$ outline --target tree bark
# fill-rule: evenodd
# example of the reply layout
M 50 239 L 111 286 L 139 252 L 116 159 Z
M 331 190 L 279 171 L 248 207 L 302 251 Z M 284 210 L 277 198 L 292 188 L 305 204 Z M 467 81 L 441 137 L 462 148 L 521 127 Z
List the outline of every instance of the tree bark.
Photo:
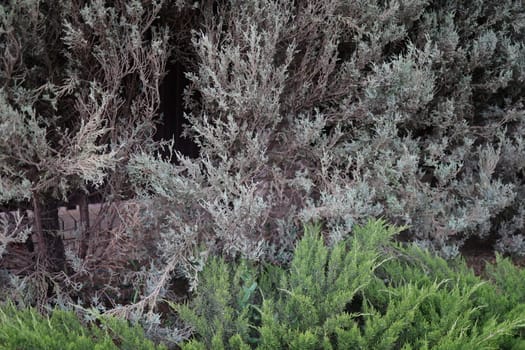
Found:
M 58 201 L 51 199 L 43 200 L 39 194 L 33 193 L 33 200 L 34 222 L 34 232 L 36 240 L 38 263 L 44 263 L 50 271 L 56 272 L 64 270 L 65 265 L 65 254 L 63 240 L 58 234 L 59 230 Z
M 42 218 L 42 210 L 40 200 L 38 194 L 34 193 L 33 196 L 33 205 L 34 225 L 34 229 L 35 245 L 37 249 L 37 261 L 47 261 L 47 246 L 46 241 L 44 236 Z
M 83 259 L 87 256 L 89 248 L 90 233 L 89 210 L 89 204 L 87 194 L 81 193 L 79 197 L 79 203 L 78 201 L 79 208 L 80 222 L 81 232 L 80 247 L 79 256 Z

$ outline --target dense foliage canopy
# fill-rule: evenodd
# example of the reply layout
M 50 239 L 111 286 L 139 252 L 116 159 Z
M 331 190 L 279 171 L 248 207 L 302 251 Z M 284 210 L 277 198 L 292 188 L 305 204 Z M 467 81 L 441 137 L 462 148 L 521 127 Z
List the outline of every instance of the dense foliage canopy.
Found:
M 159 325 L 159 302 L 171 293 L 172 278 L 186 278 L 192 291 L 198 286 L 198 275 L 210 255 L 290 266 L 304 223 L 319 222 L 326 241 L 331 247 L 355 234 L 355 228 L 375 216 L 405 228 L 399 237 L 451 259 L 470 238 L 490 239 L 500 253 L 525 256 L 525 106 L 525 11 L 521 0 L 430 1 L 426 0 L 385 1 L 313 0 L 111 0 L 11 0 L 0 4 L 0 204 L 3 210 L 20 210 L 0 217 L 0 259 L 2 295 L 24 305 L 79 304 Z M 185 69 L 184 116 L 159 115 L 161 83 L 174 63 Z M 186 123 L 184 135 L 199 147 L 198 157 L 189 157 L 177 143 L 155 138 L 157 128 L 166 127 L 169 118 Z M 58 208 L 67 203 L 79 206 L 80 223 L 72 241 L 65 240 L 58 221 Z M 102 203 L 97 214 L 90 213 L 88 202 L 93 194 Z

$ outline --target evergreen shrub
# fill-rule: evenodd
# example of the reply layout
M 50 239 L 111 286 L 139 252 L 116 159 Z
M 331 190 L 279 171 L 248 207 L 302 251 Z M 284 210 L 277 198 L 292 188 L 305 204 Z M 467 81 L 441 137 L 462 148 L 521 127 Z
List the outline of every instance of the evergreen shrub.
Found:
M 289 270 L 270 265 L 257 266 L 244 260 L 234 262 L 215 257 L 209 259 L 200 276 L 200 284 L 189 304 L 172 304 L 178 314 L 194 330 L 194 337 L 181 345 L 182 349 L 434 349 L 523 349 L 525 345 L 525 302 L 523 273 L 501 258 L 491 271 L 495 283 L 482 281 L 458 259 L 449 263 L 414 245 L 404 246 L 393 243 L 391 237 L 400 230 L 381 221 L 371 221 L 362 227 L 356 227 L 353 236 L 329 248 L 320 234 L 320 227 L 312 225 L 306 226 L 304 238 L 298 243 Z
M 90 304 L 96 295 L 86 282 L 106 270 L 106 286 L 114 290 L 126 284 L 139 291 L 136 305 L 119 308 L 114 313 L 131 317 L 154 313 L 174 274 L 184 275 L 194 288 L 206 254 L 289 264 L 304 221 L 321 221 L 327 244 L 335 245 L 372 217 L 383 217 L 394 224 L 407 225 L 404 236 L 451 259 L 469 238 L 495 238 L 499 252 L 525 255 L 525 140 L 525 44 L 524 10 L 522 0 L 417 0 L 393 1 L 301 0 L 113 0 L 9 0 L 0 6 L 0 206 L 33 208 L 33 220 L 0 220 L 0 255 L 11 257 L 32 230 L 33 249 L 47 274 L 38 281 L 20 276 L 9 280 L 35 285 L 37 304 L 48 302 L 48 282 L 61 287 L 64 300 Z M 186 63 L 188 82 L 183 109 L 187 115 L 185 134 L 201 148 L 195 160 L 174 151 L 172 160 L 156 155 L 162 143 L 153 140 L 160 102 L 160 87 L 169 60 Z M 80 220 L 79 250 L 64 247 L 58 223 L 57 203 L 79 195 L 86 200 L 90 190 L 98 189 L 106 201 L 137 197 L 137 213 L 122 232 L 101 232 L 95 225 L 88 230 L 89 212 Z M 122 255 L 142 264 L 140 271 L 123 271 Z M 106 245 L 101 233 L 118 243 Z M 100 244 L 109 250 L 100 256 Z M 120 304 L 108 299 L 107 306 Z
M 126 166 L 132 154 L 139 151 L 154 153 L 160 143 L 153 139 L 159 116 L 160 93 L 159 86 L 166 72 L 166 63 L 171 50 L 169 29 L 155 19 L 172 5 L 162 1 L 120 0 L 115 1 L 51 0 L 10 0 L 0 2 L 0 122 L 0 211 L 21 210 L 15 217 L 0 215 L 0 275 L 4 288 L 1 298 L 27 302 L 40 308 L 49 303 L 76 303 L 101 309 L 108 305 L 118 304 L 127 299 L 125 290 L 140 290 L 146 278 L 143 273 L 129 266 L 129 262 L 149 260 L 153 249 L 145 240 L 146 230 L 134 217 L 134 212 L 141 209 L 132 203 L 111 205 L 131 196 Z M 73 232 L 59 220 L 59 206 L 78 206 L 79 216 L 74 222 Z M 89 209 L 88 202 L 96 198 L 106 203 L 97 211 Z M 120 220 L 112 220 L 118 210 Z
M 54 350 L 115 350 L 119 349 L 142 350 L 167 349 L 163 346 L 157 346 L 145 337 L 142 329 L 138 326 L 131 326 L 125 321 L 109 318 L 99 318 L 100 327 L 94 324 L 84 325 L 80 322 L 74 312 L 54 309 L 49 317 L 44 316 L 34 309 L 19 309 L 12 304 L 0 306 L 0 348 L 8 350 L 16 350 L 20 349 L 29 350 L 39 350 L 43 349 Z
M 303 221 L 322 221 L 330 245 L 351 234 L 355 224 L 363 224 L 371 217 L 382 217 L 398 225 L 408 225 L 403 236 L 452 259 L 469 238 L 496 239 L 495 248 L 504 253 L 525 254 L 524 230 L 525 109 L 525 60 L 523 2 L 512 0 L 438 1 L 418 0 L 402 1 L 228 0 L 201 4 L 202 16 L 192 38 L 193 65 L 188 66 L 187 112 L 188 122 L 186 134 L 200 146 L 200 157 L 194 160 L 177 153 L 178 165 L 145 152 L 133 156 L 127 166 L 137 194 L 152 201 L 143 221 L 153 221 L 161 228 L 159 245 L 163 264 L 185 275 L 192 280 L 199 267 L 198 245 L 205 244 L 210 252 L 288 264 Z

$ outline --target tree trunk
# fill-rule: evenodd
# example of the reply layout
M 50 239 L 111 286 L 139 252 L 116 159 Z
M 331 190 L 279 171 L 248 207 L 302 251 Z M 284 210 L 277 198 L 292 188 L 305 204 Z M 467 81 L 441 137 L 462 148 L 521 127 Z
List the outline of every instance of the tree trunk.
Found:
M 89 247 L 90 233 L 89 210 L 89 205 L 88 201 L 87 194 L 81 193 L 79 197 L 78 206 L 79 204 L 80 225 L 81 229 L 80 250 L 79 254 L 82 259 L 86 257 L 88 253 Z
M 36 240 L 38 262 L 46 264 L 49 270 L 54 272 L 63 271 L 65 264 L 65 254 L 63 241 L 59 234 L 58 202 L 52 199 L 42 200 L 39 194 L 33 193 L 34 225 L 34 232 Z

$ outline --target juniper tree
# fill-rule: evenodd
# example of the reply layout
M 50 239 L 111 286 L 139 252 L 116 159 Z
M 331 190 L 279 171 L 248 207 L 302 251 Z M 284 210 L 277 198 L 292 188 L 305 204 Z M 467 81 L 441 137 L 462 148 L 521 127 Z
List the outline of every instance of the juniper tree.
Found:
M 218 2 L 192 39 L 198 67 L 187 74 L 191 82 L 187 95 L 190 122 L 186 131 L 200 146 L 201 157 L 195 161 L 178 154 L 178 166 L 144 153 L 134 157 L 128 168 L 140 194 L 153 199 L 151 212 L 163 224 L 161 246 L 169 270 L 178 267 L 188 276 L 194 273 L 197 246 L 203 241 L 209 251 L 287 263 L 302 221 L 321 220 L 328 240 L 334 244 L 352 232 L 353 226 L 372 216 L 381 216 L 397 224 L 410 226 L 404 235 L 449 257 L 454 255 L 469 237 L 498 237 L 500 249 L 523 254 L 522 236 L 523 224 L 524 115 L 523 102 L 525 62 L 523 11 L 520 1 L 431 2 L 422 0 L 404 1 L 227 1 Z
M 158 146 L 153 140 L 156 114 L 159 102 L 159 85 L 169 53 L 168 34 L 166 28 L 153 25 L 163 5 L 163 1 L 113 1 L 109 3 L 102 1 L 13 1 L 0 6 L 0 47 L 2 59 L 0 73 L 0 203 L 30 203 L 34 213 L 33 230 L 37 239 L 38 257 L 41 263 L 49 262 L 49 269 L 55 271 L 64 269 L 64 250 L 58 230 L 57 206 L 73 194 L 80 193 L 83 198 L 81 209 L 82 232 L 78 257 L 83 258 L 90 254 L 89 219 L 85 197 L 89 188 L 104 189 L 105 200 L 120 199 L 126 191 L 125 164 L 133 152 L 140 150 L 150 152 Z M 55 217 L 49 218 L 45 211 L 55 212 Z M 53 257 L 49 249 L 56 249 Z

